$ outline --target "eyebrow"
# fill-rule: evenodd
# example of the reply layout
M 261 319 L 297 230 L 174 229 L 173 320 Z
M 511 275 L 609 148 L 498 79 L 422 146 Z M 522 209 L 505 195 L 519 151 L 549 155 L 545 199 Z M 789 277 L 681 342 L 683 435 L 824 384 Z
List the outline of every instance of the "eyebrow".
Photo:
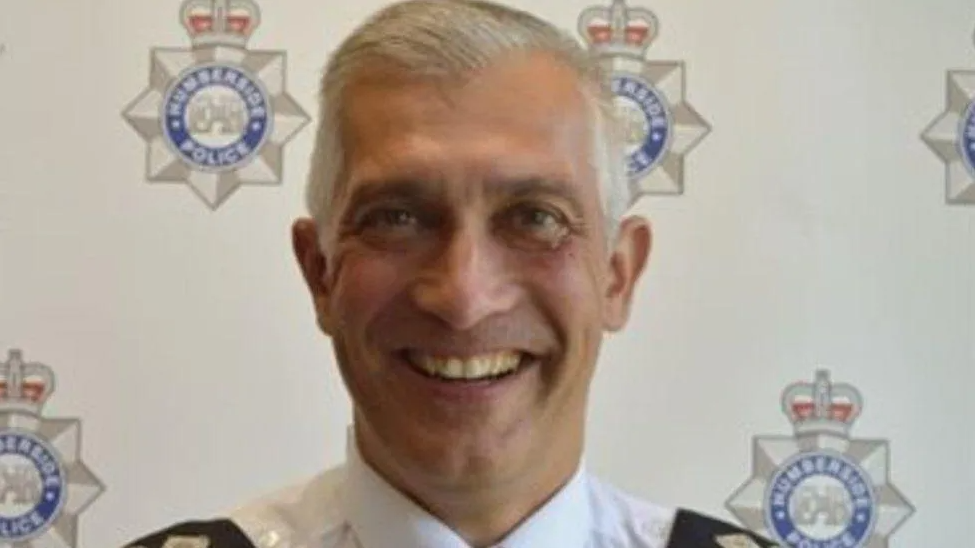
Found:
M 541 196 L 553 197 L 566 202 L 576 216 L 583 216 L 585 210 L 577 194 L 571 190 L 569 185 L 561 179 L 544 177 L 531 177 L 527 178 L 511 180 L 489 185 L 490 194 L 497 195 L 510 199 L 520 199 Z
M 442 185 L 434 181 L 423 182 L 413 179 L 397 178 L 389 179 L 365 180 L 356 185 L 349 198 L 346 211 L 352 214 L 366 204 L 383 200 L 433 201 L 440 192 Z
M 444 181 L 432 180 L 421 181 L 409 178 L 391 178 L 387 179 L 364 180 L 356 185 L 349 198 L 346 209 L 347 215 L 353 215 L 366 204 L 387 200 L 400 200 L 412 202 L 433 203 L 443 194 L 445 186 Z M 501 178 L 490 180 L 486 185 L 488 195 L 492 198 L 510 201 L 543 196 L 552 197 L 565 202 L 576 216 L 583 216 L 585 210 L 580 199 L 562 179 L 548 177 L 527 177 L 509 179 Z

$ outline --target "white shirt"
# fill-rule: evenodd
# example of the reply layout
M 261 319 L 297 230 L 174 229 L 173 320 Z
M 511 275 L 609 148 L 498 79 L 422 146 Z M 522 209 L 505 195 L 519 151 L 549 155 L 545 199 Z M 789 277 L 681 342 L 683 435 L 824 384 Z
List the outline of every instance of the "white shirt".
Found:
M 322 473 L 308 482 L 288 488 L 246 505 L 231 513 L 229 517 L 249 538 L 257 548 L 469 548 L 465 541 L 447 526 L 408 499 L 384 480 L 364 462 L 350 436 L 345 464 Z M 544 505 L 499 543 L 494 548 L 664 548 L 676 510 L 662 508 L 637 499 L 589 475 L 581 466 L 572 479 Z

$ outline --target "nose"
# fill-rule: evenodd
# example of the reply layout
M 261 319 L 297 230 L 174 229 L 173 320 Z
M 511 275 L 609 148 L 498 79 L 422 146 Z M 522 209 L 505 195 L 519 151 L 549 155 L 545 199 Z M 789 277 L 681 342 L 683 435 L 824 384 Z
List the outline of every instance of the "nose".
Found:
M 486 235 L 471 229 L 459 229 L 437 250 L 437 254 L 414 283 L 412 294 L 414 302 L 418 308 L 438 318 L 455 330 L 468 330 L 486 318 L 511 310 L 516 306 L 520 292 L 514 274 L 504 264 L 503 250 Z

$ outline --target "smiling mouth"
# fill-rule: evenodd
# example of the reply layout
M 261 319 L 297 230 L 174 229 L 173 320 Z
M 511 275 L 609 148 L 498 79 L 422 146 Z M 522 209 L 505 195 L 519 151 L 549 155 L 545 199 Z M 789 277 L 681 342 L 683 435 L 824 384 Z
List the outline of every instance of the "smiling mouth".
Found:
M 440 380 L 461 382 L 498 380 L 509 376 L 538 361 L 536 357 L 527 353 L 513 350 L 488 353 L 464 357 L 432 355 L 418 350 L 403 350 L 400 355 L 413 369 L 426 376 Z

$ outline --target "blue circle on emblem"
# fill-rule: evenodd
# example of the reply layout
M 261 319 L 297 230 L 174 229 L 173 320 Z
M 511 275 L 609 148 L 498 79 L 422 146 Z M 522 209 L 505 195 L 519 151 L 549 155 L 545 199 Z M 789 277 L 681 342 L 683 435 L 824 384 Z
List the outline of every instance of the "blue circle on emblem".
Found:
M 31 432 L 16 430 L 0 430 L 0 540 L 7 542 L 21 541 L 35 537 L 44 532 L 57 518 L 65 499 L 67 485 L 63 468 L 54 450 L 47 442 Z
M 858 464 L 840 453 L 824 450 L 798 454 L 784 463 L 770 479 L 765 494 L 765 517 L 768 527 L 784 544 L 799 548 L 832 548 L 838 546 L 861 547 L 867 541 L 872 532 L 876 516 L 876 499 L 870 477 Z
M 193 67 L 182 74 L 168 90 L 163 102 L 161 119 L 165 137 L 172 148 L 182 159 L 203 171 L 230 171 L 243 165 L 259 152 L 270 133 L 272 121 L 269 96 L 261 83 L 242 69 L 230 65 L 209 64 Z
M 642 79 L 630 74 L 618 74 L 613 77 L 612 88 L 618 104 L 622 107 L 626 141 L 629 146 L 627 159 L 628 173 L 631 178 L 642 177 L 658 164 L 670 143 L 672 132 L 672 124 L 668 107 L 659 91 Z
M 975 175 L 975 101 L 969 104 L 960 121 L 958 145 L 960 154 L 969 172 Z

